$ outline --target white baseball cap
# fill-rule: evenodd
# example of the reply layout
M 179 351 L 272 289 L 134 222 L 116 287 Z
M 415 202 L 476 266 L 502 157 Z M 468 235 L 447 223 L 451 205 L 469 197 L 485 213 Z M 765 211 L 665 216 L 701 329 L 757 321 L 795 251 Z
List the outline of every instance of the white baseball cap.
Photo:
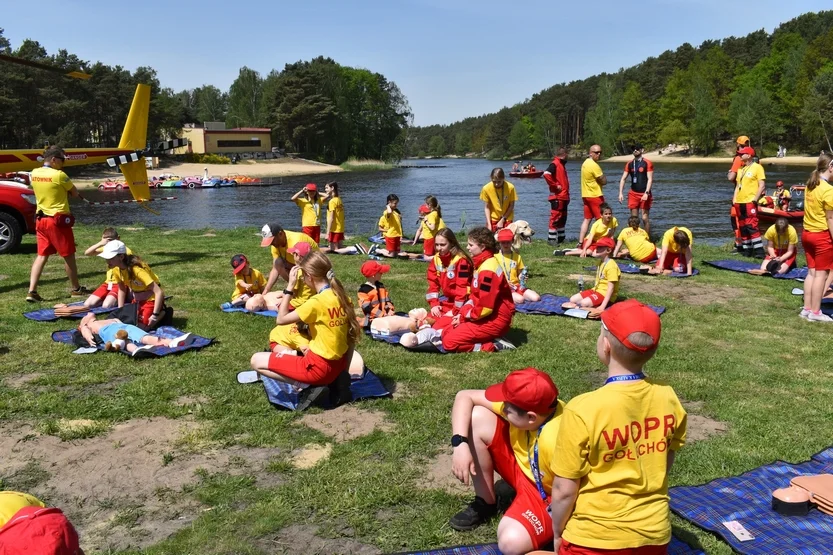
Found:
M 121 241 L 117 240 L 112 240 L 105 244 L 102 249 L 102 252 L 97 255 L 100 257 L 109 260 L 120 254 L 126 254 L 126 248 L 125 244 Z

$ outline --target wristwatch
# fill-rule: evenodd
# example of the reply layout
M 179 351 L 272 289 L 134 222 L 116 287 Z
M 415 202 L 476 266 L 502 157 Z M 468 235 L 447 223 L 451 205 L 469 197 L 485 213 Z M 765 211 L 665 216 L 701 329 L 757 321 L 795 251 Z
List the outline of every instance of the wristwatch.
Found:
M 153 311 L 152 316 L 158 317 L 161 315 L 161 311 L 160 313 L 154 312 Z
M 287 289 L 283 290 L 283 292 L 284 295 L 292 296 L 293 294 L 293 292 Z
M 468 443 L 468 438 L 464 436 L 458 434 L 454 434 L 451 439 L 451 444 L 453 448 L 455 448 L 460 445 L 464 443 Z

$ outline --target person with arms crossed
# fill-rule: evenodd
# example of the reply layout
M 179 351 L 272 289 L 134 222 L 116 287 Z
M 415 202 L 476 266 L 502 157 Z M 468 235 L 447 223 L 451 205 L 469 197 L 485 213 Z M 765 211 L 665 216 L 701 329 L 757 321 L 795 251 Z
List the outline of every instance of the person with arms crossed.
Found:
M 597 219 L 601 217 L 600 207 L 605 202 L 601 187 L 607 184 L 607 179 L 598 163 L 601 157 L 602 149 L 599 145 L 592 145 L 589 150 L 589 156 L 583 163 L 581 167 L 581 194 L 584 207 L 584 218 L 581 225 L 579 239 L 579 246 L 583 243 L 592 219 Z
M 628 195 L 628 206 L 631 216 L 639 216 L 639 211 L 642 210 L 642 220 L 645 231 L 650 237 L 650 222 L 649 215 L 653 200 L 652 190 L 654 169 L 652 163 L 643 157 L 644 149 L 641 144 L 636 144 L 633 149 L 633 160 L 627 163 L 619 185 L 619 203 L 624 202 L 623 191 L 625 181 L 630 175 L 631 188 Z

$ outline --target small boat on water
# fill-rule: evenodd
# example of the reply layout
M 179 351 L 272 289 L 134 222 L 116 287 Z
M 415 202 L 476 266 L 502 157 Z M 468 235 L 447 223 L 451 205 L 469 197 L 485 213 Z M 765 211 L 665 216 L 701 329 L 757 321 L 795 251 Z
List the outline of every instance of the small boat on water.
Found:
M 786 210 L 772 207 L 762 206 L 758 207 L 758 213 L 759 229 L 764 233 L 770 226 L 774 225 L 776 220 L 781 217 L 786 218 L 789 224 L 795 227 L 796 231 L 800 233 L 803 229 L 804 207 L 803 201 L 805 186 L 801 185 L 790 186 L 791 198 Z
M 509 176 L 513 178 L 539 178 L 543 176 L 544 171 L 535 170 L 537 171 L 525 172 L 509 172 Z

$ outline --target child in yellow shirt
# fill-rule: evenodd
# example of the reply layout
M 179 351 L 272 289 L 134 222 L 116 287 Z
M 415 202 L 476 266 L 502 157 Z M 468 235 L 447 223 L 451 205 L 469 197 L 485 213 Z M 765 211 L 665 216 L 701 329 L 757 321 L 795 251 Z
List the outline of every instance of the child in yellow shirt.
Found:
M 606 202 L 600 205 L 601 218 L 597 219 L 590 228 L 589 232 L 579 247 L 572 249 L 568 249 L 561 251 L 557 250 L 552 253 L 556 256 L 579 256 L 584 258 L 593 253 L 595 245 L 601 238 L 606 237 L 615 238 L 615 233 L 618 226 L 618 221 L 613 215 L 612 209 Z
M 531 302 L 536 302 L 540 300 L 540 295 L 536 292 L 530 289 L 526 288 L 526 268 L 520 254 L 513 250 L 514 234 L 511 230 L 506 228 L 501 230 L 497 233 L 497 239 L 500 249 L 494 256 L 498 262 L 504 276 L 508 282 L 512 291 L 513 302 L 517 305 L 526 301 Z
M 262 294 L 267 282 L 262 273 L 250 265 L 245 255 L 238 254 L 232 257 L 231 263 L 235 280 L 234 284 L 235 288 L 231 296 L 231 304 L 234 306 L 240 306 L 245 305 L 247 301 L 255 295 Z
M 611 257 L 614 246 L 613 238 L 604 237 L 596 242 L 593 257 L 600 259 L 593 289 L 582 291 L 572 296 L 569 302 L 563 304 L 562 308 L 569 309 L 574 308 L 591 309 L 594 314 L 600 313 L 616 300 L 617 296 L 621 272 L 617 264 Z

